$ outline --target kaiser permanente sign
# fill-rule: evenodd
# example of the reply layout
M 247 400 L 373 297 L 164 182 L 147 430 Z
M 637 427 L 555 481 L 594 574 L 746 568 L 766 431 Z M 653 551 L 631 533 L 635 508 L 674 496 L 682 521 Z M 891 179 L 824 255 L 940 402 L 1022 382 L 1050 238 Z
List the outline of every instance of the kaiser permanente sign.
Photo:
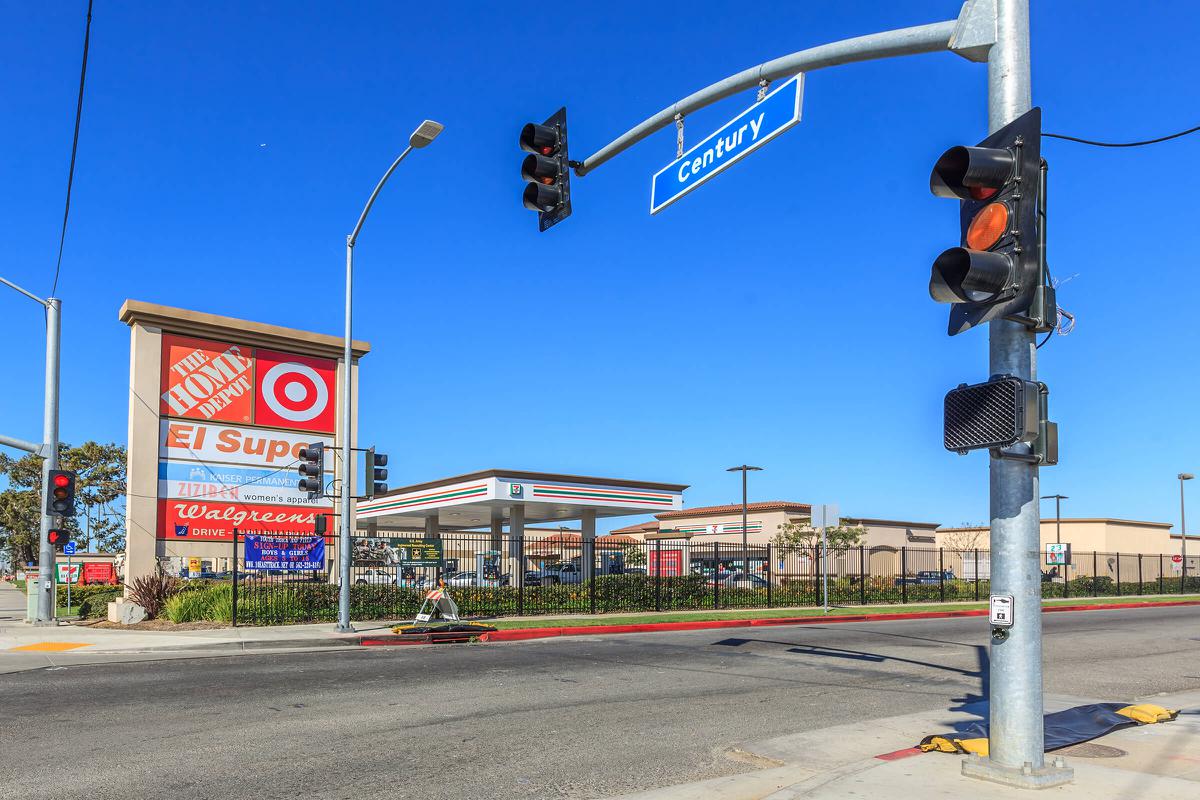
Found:
M 654 175 L 652 180 L 650 214 L 656 214 L 761 146 L 800 122 L 803 90 L 803 74 L 799 74 L 784 83 Z

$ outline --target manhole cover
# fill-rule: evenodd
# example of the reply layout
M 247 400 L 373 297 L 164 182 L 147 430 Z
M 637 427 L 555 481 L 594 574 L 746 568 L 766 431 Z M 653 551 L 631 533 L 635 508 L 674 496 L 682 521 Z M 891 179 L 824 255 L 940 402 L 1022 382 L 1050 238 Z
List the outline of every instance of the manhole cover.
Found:
M 1053 751 L 1055 755 L 1059 755 L 1083 758 L 1113 758 L 1125 756 L 1127 752 L 1117 748 L 1091 742 L 1085 742 Z

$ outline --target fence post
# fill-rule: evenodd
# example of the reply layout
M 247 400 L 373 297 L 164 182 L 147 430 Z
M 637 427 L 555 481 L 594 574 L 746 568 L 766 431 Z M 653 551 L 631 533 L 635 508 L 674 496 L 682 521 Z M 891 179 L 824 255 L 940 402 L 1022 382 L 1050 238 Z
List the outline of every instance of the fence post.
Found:
M 865 546 L 861 544 L 859 545 L 860 557 L 860 605 L 866 605 L 866 577 Z
M 974 552 L 974 597 L 975 601 L 979 601 L 980 576 L 979 573 L 979 549 L 975 547 Z
M 1069 575 L 1071 565 L 1069 562 L 1063 565 L 1063 598 L 1065 599 L 1069 597 L 1069 584 L 1070 580 Z
M 716 611 L 719 607 L 719 582 L 718 578 L 719 570 L 719 542 L 714 540 L 713 561 L 713 607 Z
M 766 567 L 767 591 L 767 607 L 773 607 L 773 598 L 772 561 L 771 543 L 769 541 L 766 546 Z
M 938 548 L 939 558 L 939 579 L 940 599 L 941 603 L 945 601 L 945 584 L 944 580 L 945 576 L 944 557 L 944 549 L 940 547 Z
M 1138 584 L 1138 595 L 1144 595 L 1143 586 L 1143 575 L 1142 554 L 1138 553 L 1138 575 L 1139 579 Z
M 907 550 L 906 546 L 902 546 L 901 551 L 901 575 L 902 603 L 907 605 L 907 588 L 908 584 L 907 579 Z
M 237 627 L 238 623 L 238 574 L 237 563 L 238 553 L 237 549 L 238 541 L 238 530 L 236 526 L 232 530 L 233 535 L 232 540 L 232 576 L 233 580 L 232 589 L 232 610 L 231 621 L 232 627 Z
M 1120 554 L 1119 551 L 1116 555 L 1116 566 L 1115 570 L 1116 578 L 1116 596 L 1121 596 L 1120 573 Z
M 1098 552 L 1093 550 L 1093 565 L 1092 588 L 1093 597 L 1098 596 Z
M 662 539 L 655 539 L 655 611 L 662 611 L 661 594 L 662 567 L 661 550 Z
M 517 611 L 518 615 L 523 615 L 524 611 L 525 597 L 525 578 L 526 574 L 525 561 L 525 536 L 517 536 L 518 565 L 517 563 L 518 577 L 518 600 Z
M 1164 555 L 1160 553 L 1158 557 L 1159 564 L 1158 565 L 1158 594 L 1164 594 L 1163 556 Z

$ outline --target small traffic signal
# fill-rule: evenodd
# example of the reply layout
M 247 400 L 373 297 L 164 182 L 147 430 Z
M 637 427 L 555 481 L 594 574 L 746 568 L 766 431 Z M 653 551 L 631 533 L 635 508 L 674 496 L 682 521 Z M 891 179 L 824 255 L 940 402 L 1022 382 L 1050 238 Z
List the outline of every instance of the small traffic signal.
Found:
M 57 551 L 61 551 L 70 541 L 70 536 L 67 531 L 60 529 L 50 529 L 46 535 L 51 546 Z
M 530 154 L 522 162 L 521 177 L 528 182 L 523 193 L 523 203 L 525 208 L 539 212 L 539 231 L 544 231 L 571 215 L 570 186 L 570 161 L 568 157 L 566 110 L 564 106 L 542 124 L 528 123 L 522 129 L 519 140 L 521 148 Z
M 62 516 L 72 516 L 76 514 L 75 507 L 76 473 L 70 471 L 58 470 L 50 470 L 49 475 L 49 486 L 50 490 L 47 495 L 47 501 L 46 514 Z
M 310 499 L 318 498 L 324 496 L 324 442 L 309 443 L 300 450 L 299 455 L 301 462 L 298 471 L 301 477 L 298 483 L 299 490 L 306 493 Z
M 1008 447 L 1022 441 L 1031 441 L 1038 435 L 1039 384 L 1008 376 L 1001 376 L 987 382 L 973 385 L 961 385 L 947 393 L 944 400 L 944 447 L 950 451 L 961 453 L 976 449 Z
M 367 450 L 366 468 L 369 472 L 366 482 L 366 498 L 371 498 L 378 494 L 385 494 L 388 490 L 387 480 L 388 474 L 386 467 L 388 460 L 387 455 L 376 453 L 374 447 Z
M 951 304 L 948 332 L 951 336 L 998 317 L 1014 318 L 1040 331 L 1052 330 L 1058 316 L 1052 288 L 1045 284 L 1043 222 L 1038 215 L 1040 195 L 1044 193 L 1043 164 L 1040 153 L 1040 108 L 1033 109 L 972 147 L 958 146 L 946 151 L 936 162 L 929 183 L 934 196 L 960 199 L 961 245 L 941 252 L 932 267 L 929 291 L 935 301 Z

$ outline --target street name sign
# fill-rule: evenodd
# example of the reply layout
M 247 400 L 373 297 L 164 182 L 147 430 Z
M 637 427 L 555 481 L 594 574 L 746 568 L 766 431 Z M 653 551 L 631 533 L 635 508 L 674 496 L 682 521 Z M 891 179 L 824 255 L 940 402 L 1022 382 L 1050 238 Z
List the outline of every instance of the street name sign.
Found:
M 804 77 L 802 73 L 788 80 L 655 174 L 652 179 L 650 213 L 656 214 L 758 148 L 800 122 Z

